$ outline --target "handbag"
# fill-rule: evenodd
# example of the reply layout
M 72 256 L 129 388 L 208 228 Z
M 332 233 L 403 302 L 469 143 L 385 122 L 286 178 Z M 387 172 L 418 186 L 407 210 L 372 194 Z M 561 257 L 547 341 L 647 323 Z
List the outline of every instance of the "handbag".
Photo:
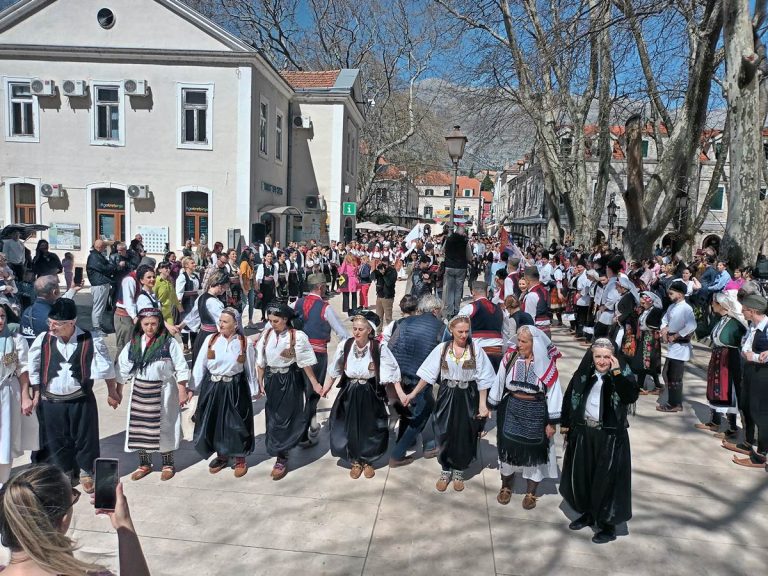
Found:
M 349 282 L 349 276 L 347 273 L 343 273 L 338 276 L 337 282 L 338 288 L 342 288 L 346 287 Z

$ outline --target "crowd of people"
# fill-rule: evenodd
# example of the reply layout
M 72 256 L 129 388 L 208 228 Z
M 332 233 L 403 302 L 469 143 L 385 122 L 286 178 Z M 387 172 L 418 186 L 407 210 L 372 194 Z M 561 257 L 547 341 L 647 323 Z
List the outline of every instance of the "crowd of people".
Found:
M 741 466 L 766 467 L 768 420 L 764 364 L 768 359 L 768 303 L 747 269 L 730 276 L 726 264 L 703 252 L 689 265 L 664 254 L 642 263 L 626 261 L 619 250 L 552 245 L 502 246 L 496 239 L 469 237 L 460 229 L 435 238 L 418 229 L 412 238 L 359 237 L 355 241 L 318 246 L 315 242 L 281 248 L 268 237 L 239 251 L 185 247 L 180 258 L 169 252 L 158 265 L 144 253 L 140 236 L 108 253 L 105 241 L 95 241 L 86 267 L 93 297 L 92 330 L 80 328 L 73 296 L 80 288 L 67 279 L 68 292 L 61 296 L 56 266 L 33 281 L 37 299 L 21 313 L 19 332 L 12 329 L 9 307 L 0 305 L 0 343 L 3 347 L 0 432 L 0 509 L 4 512 L 19 492 L 10 476 L 13 459 L 30 449 L 37 465 L 55 464 L 46 473 L 52 487 L 64 477 L 88 493 L 94 492 L 93 463 L 100 455 L 98 406 L 93 392 L 94 380 L 106 380 L 108 407 L 128 404 L 124 450 L 136 453 L 137 467 L 130 478 L 137 482 L 159 468 L 162 482 L 176 476 L 174 454 L 182 441 L 181 412 L 195 399 L 193 444 L 213 475 L 231 467 L 237 479 L 245 475 L 255 440 L 253 401 L 265 396 L 266 450 L 275 459 L 270 476 L 277 481 L 289 474 L 291 450 L 319 442 L 318 401 L 336 389 L 328 424 L 331 454 L 348 463 L 351 479 L 374 477 L 378 461 L 388 453 L 390 468 L 412 464 L 420 437 L 423 458 L 438 458 L 437 491 L 463 491 L 465 478 L 494 412 L 500 476 L 499 505 L 511 503 L 515 474 L 527 482 L 522 507 L 535 509 L 541 481 L 559 478 L 562 497 L 580 516 L 569 525 L 574 530 L 595 526 L 594 543 L 614 541 L 616 526 L 632 518 L 629 418 L 639 395 L 664 395 L 655 409 L 666 414 L 682 411 L 685 364 L 692 358 L 692 338 L 709 339 L 712 349 L 706 386 L 711 418 L 696 428 L 716 434 Z M 556 364 L 562 355 L 551 339 L 553 324 L 588 348 L 564 387 Z M 106 344 L 107 307 L 111 305 L 117 352 L 113 358 Z M 405 282 L 400 319 L 391 321 L 397 280 Z M 337 315 L 328 299 L 339 292 L 350 323 Z M 558 469 L 555 439 L 558 429 L 566 444 L 561 473 Z M 0 514 L 3 541 L 14 523 Z M 369 284 L 376 284 L 375 312 L 367 299 Z M 10 544 L 33 556 L 32 548 L 10 538 Z M 397 420 L 395 441 L 390 443 L 390 415 Z M 334 354 L 328 357 L 332 334 L 339 339 Z M 736 420 L 740 412 L 744 434 L 741 439 Z M 258 309 L 264 326 L 253 324 Z M 464 300 L 466 281 L 471 299 Z

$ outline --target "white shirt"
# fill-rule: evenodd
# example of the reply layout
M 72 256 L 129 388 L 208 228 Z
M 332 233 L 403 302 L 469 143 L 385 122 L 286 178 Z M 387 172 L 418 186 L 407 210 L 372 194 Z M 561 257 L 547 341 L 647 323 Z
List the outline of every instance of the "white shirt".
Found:
M 317 364 L 316 356 L 305 333 L 299 330 L 295 330 L 295 358 L 282 357 L 281 353 L 290 347 L 290 332 L 289 328 L 279 334 L 269 327 L 261 336 L 257 344 L 257 366 L 261 368 L 271 367 L 278 368 L 288 367 L 294 362 L 301 368 Z
M 47 385 L 47 389 L 51 394 L 65 396 L 76 392 L 82 387 L 80 382 L 76 381 L 72 374 L 70 361 L 77 347 L 77 338 L 85 332 L 77 326 L 73 335 L 66 343 L 60 338 L 54 338 L 54 343 L 64 359 L 59 374 L 51 379 Z M 91 379 L 115 379 L 114 365 L 110 357 L 104 338 L 92 332 L 93 358 L 91 365 Z M 29 350 L 29 377 L 31 386 L 39 386 L 41 382 L 41 371 L 42 367 L 41 356 L 43 340 L 47 337 L 48 332 L 44 332 L 37 336 Z
M 140 380 L 170 382 L 175 383 L 189 381 L 190 371 L 180 344 L 175 339 L 171 339 L 169 348 L 170 358 L 166 358 L 151 363 L 142 370 L 133 374 Z M 134 365 L 129 359 L 130 342 L 121 351 L 118 360 L 119 373 L 117 375 L 118 381 L 125 383 L 133 376 L 129 373 Z M 149 339 L 145 334 L 141 342 L 141 348 L 144 353 Z
M 328 364 L 327 375 L 335 379 L 342 375 L 342 371 L 351 379 L 368 379 L 373 378 L 375 374 L 371 369 L 373 361 L 370 352 L 370 343 L 366 344 L 362 357 L 358 359 L 355 355 L 356 344 L 353 342 L 347 359 L 346 368 L 342 365 L 344 348 L 347 340 L 338 344 L 333 360 Z M 391 352 L 386 345 L 381 345 L 380 352 L 379 384 L 399 382 L 401 378 L 400 368 Z
M 183 270 L 179 275 L 176 280 L 175 287 L 177 298 L 181 301 L 184 296 L 186 283 L 186 278 Z M 199 290 L 200 286 L 200 282 L 196 274 L 189 277 L 193 286 L 192 290 Z
M 765 331 L 768 326 L 768 315 L 756 325 L 752 323 L 749 324 L 749 328 L 743 342 L 742 347 L 742 352 L 752 352 L 752 348 L 755 335 L 757 331 Z M 755 361 L 757 361 L 757 355 L 755 355 Z
M 277 264 L 271 264 L 271 270 L 265 270 L 267 267 L 267 265 L 263 263 L 258 265 L 256 273 L 255 280 L 257 283 L 261 283 L 265 277 L 271 277 L 274 279 L 277 275 Z
M 476 380 L 478 390 L 491 389 L 497 377 L 488 357 L 476 341 L 472 340 L 472 346 L 474 347 L 476 367 L 472 369 L 464 369 L 464 363 L 470 360 L 471 356 L 469 348 L 465 349 L 463 356 L 457 359 L 453 356 L 451 341 L 437 345 L 424 361 L 416 373 L 418 377 L 430 384 L 435 384 L 439 378 L 462 381 Z M 447 369 L 441 368 L 441 355 L 445 346 L 450 347 L 445 356 Z
M 325 307 L 323 318 L 320 319 L 327 321 L 331 328 L 336 334 L 340 340 L 346 339 L 352 336 L 344 326 L 336 314 L 333 308 L 329 305 Z M 323 300 L 319 295 L 310 292 L 304 297 L 305 301 L 311 298 Z M 294 308 L 298 300 L 289 305 Z
M 676 334 L 680 337 L 688 337 L 694 332 L 697 326 L 696 320 L 692 308 L 685 300 L 672 304 L 664 315 L 661 324 L 661 329 L 667 328 L 669 334 Z M 692 352 L 692 345 L 689 343 L 673 342 L 668 345 L 667 356 L 670 359 L 686 361 L 690 360 Z
M 184 324 L 193 332 L 198 332 L 202 324 L 199 312 L 198 302 L 200 297 L 197 298 L 191 310 L 184 320 Z M 206 302 L 206 308 L 208 312 L 213 319 L 216 326 L 218 326 L 220 315 L 224 308 L 224 304 L 216 297 L 209 297 Z
M 617 304 L 621 297 L 616 287 L 617 283 L 617 277 L 611 277 L 603 288 L 598 304 L 604 306 L 605 308 L 599 315 L 598 321 L 602 324 L 611 326 L 614 322 L 614 312 Z
M 584 272 L 577 278 L 576 287 L 579 293 L 579 297 L 576 303 L 579 306 L 589 306 L 591 302 L 590 291 L 592 283 L 586 272 Z
M 602 394 L 603 379 L 604 375 L 596 372 L 595 374 L 597 379 L 588 396 L 585 408 L 585 416 L 596 421 L 600 421 L 600 410 Z
M 135 310 L 138 312 L 146 308 L 153 308 L 160 309 L 161 305 L 159 301 L 153 293 L 148 293 L 142 290 L 136 299 Z
M 202 381 L 206 373 L 218 376 L 235 376 L 245 371 L 252 396 L 257 393 L 258 387 L 255 373 L 256 357 L 254 346 L 250 344 L 248 338 L 245 339 L 246 356 L 244 364 L 237 361 L 242 351 L 240 339 L 236 334 L 229 340 L 223 336 L 218 337 L 212 348 L 216 357 L 208 359 L 208 351 L 210 340 L 217 334 L 210 334 L 206 338 L 194 364 L 192 379 L 192 385 L 187 385 L 191 389 L 197 389 Z
M 0 360 L 7 355 L 16 352 L 17 356 L 17 361 L 8 365 L 0 361 L 0 386 L 7 381 L 13 376 L 17 376 L 29 371 L 28 368 L 29 361 L 28 360 L 29 347 L 26 340 L 21 334 L 18 333 L 0 340 L 0 342 L 4 342 L 5 348 L 0 351 Z
M 546 286 L 550 283 L 552 279 L 553 269 L 552 265 L 548 262 L 540 267 L 539 271 L 540 279 L 539 277 L 540 282 Z
M 3 240 L 3 246 L 2 251 L 5 255 L 9 264 L 20 264 L 24 262 L 25 258 L 25 250 L 23 242 L 20 240 L 9 239 Z
M 117 302 L 115 307 L 124 309 L 129 315 L 134 320 L 137 316 L 136 296 L 137 284 L 135 278 L 130 275 L 126 275 L 121 281 L 122 302 Z

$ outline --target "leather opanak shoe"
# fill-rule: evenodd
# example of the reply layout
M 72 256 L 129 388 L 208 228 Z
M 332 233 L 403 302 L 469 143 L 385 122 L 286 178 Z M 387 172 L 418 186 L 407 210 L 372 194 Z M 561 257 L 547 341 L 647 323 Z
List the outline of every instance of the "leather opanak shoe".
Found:
M 131 478 L 132 481 L 137 481 L 149 475 L 152 471 L 152 466 L 140 466 L 132 473 Z
M 209 471 L 211 474 L 215 474 L 219 472 L 228 465 L 228 459 L 217 456 L 217 457 L 212 460 L 209 464 Z
M 93 494 L 95 490 L 95 486 L 94 482 L 93 477 L 89 476 L 80 476 L 80 482 L 81 486 L 84 492 L 88 494 Z
M 592 517 L 590 513 L 585 513 L 575 520 L 570 523 L 568 527 L 572 530 L 580 530 L 588 526 L 592 526 L 594 522 Z
M 607 543 L 616 540 L 615 528 L 609 525 L 605 525 L 593 536 L 592 541 L 593 543 L 600 544 Z
M 160 476 L 161 481 L 167 481 L 171 479 L 175 476 L 175 468 L 172 466 L 163 466 L 161 473 L 161 478 Z
M 243 477 L 247 472 L 248 469 L 246 461 L 244 457 L 237 457 L 236 462 L 234 468 L 234 477 L 239 478 Z

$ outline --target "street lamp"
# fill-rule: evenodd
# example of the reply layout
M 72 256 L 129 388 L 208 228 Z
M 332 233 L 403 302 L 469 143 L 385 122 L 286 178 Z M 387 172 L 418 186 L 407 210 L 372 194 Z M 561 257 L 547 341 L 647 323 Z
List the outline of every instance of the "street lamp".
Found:
M 615 199 L 612 194 L 610 202 L 607 207 L 608 220 L 609 230 L 609 248 L 612 247 L 612 241 L 613 229 L 617 219 L 617 213 L 618 207 L 616 203 L 615 204 Z
M 453 230 L 455 217 L 454 215 L 457 190 L 457 184 L 458 168 L 459 162 L 463 156 L 467 140 L 466 136 L 460 131 L 460 128 L 457 124 L 449 134 L 445 136 L 446 143 L 449 156 L 453 164 L 454 173 L 450 209 L 450 222 L 451 230 Z

